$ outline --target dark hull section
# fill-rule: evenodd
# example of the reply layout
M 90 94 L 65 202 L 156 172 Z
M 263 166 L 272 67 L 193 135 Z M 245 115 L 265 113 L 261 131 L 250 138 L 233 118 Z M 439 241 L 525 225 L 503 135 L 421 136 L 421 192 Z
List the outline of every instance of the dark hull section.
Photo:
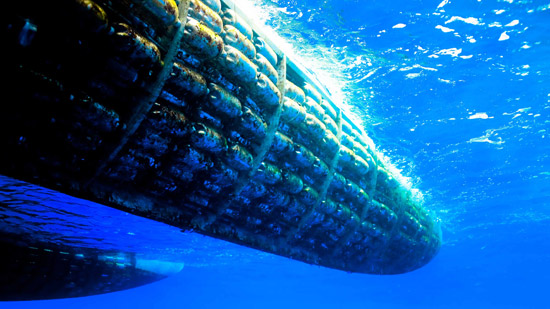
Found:
M 28 1 L 23 4 L 10 3 L 2 12 L 3 42 L 8 54 L 4 59 L 8 79 L 0 122 L 0 136 L 3 148 L 0 173 L 201 233 L 306 262 L 353 272 L 393 274 L 411 271 L 427 263 L 437 252 L 441 243 L 440 228 L 429 213 L 396 178 L 375 150 L 371 140 L 331 100 L 319 84 L 256 29 L 251 26 L 230 2 L 202 1 L 109 1 L 61 0 L 56 2 Z
M 31 300 L 79 297 L 114 292 L 136 287 L 159 280 L 183 270 L 185 257 L 183 251 L 175 251 L 174 246 L 186 247 L 185 237 L 178 238 L 177 229 L 141 218 L 98 204 L 68 196 L 59 192 L 0 175 L 0 247 L 2 251 L 0 259 L 0 301 Z M 171 235 L 176 239 L 165 241 L 166 235 Z M 119 224 L 124 219 L 124 225 Z
M 136 268 L 136 262 L 135 255 L 131 253 L 111 252 L 95 249 L 56 245 L 51 243 L 37 243 L 15 244 L 3 241 L 0 244 L 2 248 L 2 254 L 0 258 L 0 270 L 2 274 L 0 281 L 0 301 L 39 300 L 89 296 L 124 290 L 144 285 L 166 277 L 149 271 Z M 1 236 L 17 239 L 19 235 L 5 235 Z

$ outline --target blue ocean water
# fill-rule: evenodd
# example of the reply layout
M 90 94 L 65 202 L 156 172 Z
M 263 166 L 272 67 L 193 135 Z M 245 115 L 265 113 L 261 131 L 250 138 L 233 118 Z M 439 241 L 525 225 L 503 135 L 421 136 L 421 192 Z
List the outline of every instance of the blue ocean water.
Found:
M 14 217 L 39 219 L 40 224 L 26 227 L 27 232 L 59 240 L 136 250 L 145 255 L 165 258 L 186 264 L 181 272 L 166 279 L 140 288 L 97 296 L 61 300 L 0 303 L 0 308 L 129 308 L 350 308 L 376 306 L 383 308 L 546 308 L 550 268 L 550 64 L 550 3 L 543 1 L 511 0 L 444 0 L 382 1 L 336 0 L 314 1 L 241 1 L 270 27 L 279 33 L 322 79 L 330 81 L 329 90 L 352 111 L 379 148 L 424 196 L 425 203 L 442 221 L 444 243 L 438 256 L 423 268 L 403 275 L 385 276 L 354 274 L 313 266 L 191 233 L 46 190 L 25 187 L 22 193 L 32 207 Z M 61 231 L 67 222 L 79 222 Z M 13 203 L 6 197 L 2 197 L 3 203 Z

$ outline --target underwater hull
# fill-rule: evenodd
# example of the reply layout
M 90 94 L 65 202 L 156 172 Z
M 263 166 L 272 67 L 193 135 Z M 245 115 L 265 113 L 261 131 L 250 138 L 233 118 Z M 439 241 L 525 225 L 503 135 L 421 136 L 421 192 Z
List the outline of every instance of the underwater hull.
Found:
M 5 108 L 0 117 L 0 135 L 3 146 L 0 173 L 200 233 L 313 264 L 355 272 L 379 274 L 398 274 L 417 269 L 431 260 L 441 245 L 441 228 L 429 212 L 391 172 L 369 138 L 326 94 L 323 87 L 297 63 L 287 57 L 229 1 L 222 1 L 220 5 L 198 1 L 164 1 L 167 7 L 159 7 L 157 1 L 114 1 L 62 0 L 54 4 L 31 1 L 24 5 L 13 3 L 2 12 L 8 56 Z
M 0 240 L 2 251 L 0 258 L 0 301 L 34 300 L 79 297 L 108 293 L 129 289 L 157 281 L 179 272 L 184 268 L 184 251 L 179 248 L 155 246 L 160 243 L 170 246 L 163 233 L 175 232 L 173 228 L 157 224 L 146 219 L 134 217 L 102 205 L 71 197 L 56 191 L 0 175 Z M 147 238 L 137 236 L 143 230 Z M 178 244 L 178 240 L 172 240 L 171 245 Z M 125 225 L 117 224 L 124 219 Z M 134 236 L 140 239 L 133 242 Z M 151 234 L 151 229 L 157 233 Z
M 133 288 L 147 284 L 166 278 L 167 276 L 138 268 L 140 261 L 136 259 L 135 254 L 130 252 L 111 252 L 104 250 L 66 246 L 51 243 L 31 242 L 24 245 L 0 241 L 3 253 L 0 259 L 0 269 L 3 275 L 0 281 L 0 301 L 14 301 L 56 299 L 88 296 L 114 292 Z M 1 237 L 9 237 L 16 239 L 21 235 L 1 234 Z

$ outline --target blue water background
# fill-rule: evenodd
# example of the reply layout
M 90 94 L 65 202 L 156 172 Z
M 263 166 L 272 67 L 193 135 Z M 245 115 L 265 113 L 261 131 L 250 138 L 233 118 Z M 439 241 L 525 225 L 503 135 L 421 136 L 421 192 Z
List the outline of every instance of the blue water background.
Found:
M 43 224 L 38 231 L 49 237 L 69 232 L 73 240 L 84 239 L 99 246 L 120 245 L 152 255 L 168 256 L 186 264 L 182 272 L 162 281 L 132 290 L 85 298 L 0 304 L 1 308 L 282 308 L 363 308 L 371 306 L 382 308 L 548 308 L 548 285 L 550 274 L 550 3 L 543 1 L 494 0 L 432 1 L 423 0 L 391 1 L 328 0 L 324 1 L 278 1 L 259 1 L 265 22 L 293 45 L 296 53 L 314 62 L 318 73 L 335 81 L 328 89 L 354 112 L 378 147 L 424 196 L 425 203 L 442 222 L 444 243 L 439 255 L 425 267 L 407 274 L 392 276 L 352 274 L 297 262 L 191 233 L 183 233 L 177 229 L 60 195 L 42 192 L 36 198 L 45 216 L 62 216 L 54 208 L 78 206 L 95 228 L 83 226 L 62 232 Z

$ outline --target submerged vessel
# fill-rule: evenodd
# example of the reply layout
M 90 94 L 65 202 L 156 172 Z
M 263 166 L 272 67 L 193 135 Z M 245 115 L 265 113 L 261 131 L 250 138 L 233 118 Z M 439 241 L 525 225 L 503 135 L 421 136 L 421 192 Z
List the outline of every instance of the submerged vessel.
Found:
M 3 147 L 0 173 L 196 232 L 309 263 L 353 272 L 388 274 L 404 273 L 421 267 L 435 256 L 441 244 L 441 230 L 435 219 L 391 170 L 376 150 L 372 141 L 331 98 L 311 73 L 281 50 L 230 1 L 208 0 L 59 0 L 54 3 L 41 1 L 10 2 L 2 14 L 4 51 L 7 80 L 0 134 Z

